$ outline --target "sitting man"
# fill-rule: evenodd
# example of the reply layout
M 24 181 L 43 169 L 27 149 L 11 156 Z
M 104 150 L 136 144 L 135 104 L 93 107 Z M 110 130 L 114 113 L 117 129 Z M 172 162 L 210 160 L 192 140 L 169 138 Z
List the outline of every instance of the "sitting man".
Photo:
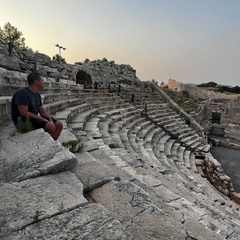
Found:
M 17 90 L 14 94 L 12 98 L 11 107 L 12 115 L 12 119 L 16 127 L 20 117 L 24 121 L 28 120 L 31 122 L 33 129 L 37 129 L 42 128 L 51 135 L 54 140 L 57 140 L 63 128 L 63 124 L 59 121 L 55 119 L 50 117 L 42 106 L 42 102 L 40 94 L 36 91 L 43 89 L 44 85 L 44 81 L 42 76 L 36 72 L 32 72 L 27 76 L 28 85 L 27 87 L 23 87 Z

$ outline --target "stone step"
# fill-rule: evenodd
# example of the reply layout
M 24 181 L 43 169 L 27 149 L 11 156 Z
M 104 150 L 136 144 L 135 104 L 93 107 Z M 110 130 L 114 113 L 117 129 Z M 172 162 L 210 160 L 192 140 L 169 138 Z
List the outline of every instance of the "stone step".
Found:
M 164 110 L 148 110 L 148 116 L 155 119 L 162 118 L 162 119 L 164 118 L 168 118 L 172 116 L 180 117 L 179 116 L 177 113 L 172 110 L 171 109 L 167 111 L 167 109 L 162 109 Z
M 69 124 L 68 122 L 68 127 L 72 129 L 75 132 L 79 131 L 84 129 L 84 125 L 92 116 L 96 116 L 98 113 L 98 109 L 94 108 L 92 108 L 79 113 L 77 115 L 70 119 Z
M 11 113 L 11 101 L 12 97 L 8 96 L 0 96 L 0 118 L 4 118 L 9 117 L 9 116 Z
M 198 169 L 197 168 L 195 158 L 195 154 L 191 152 L 189 156 L 189 159 L 190 167 L 195 173 L 199 173 Z
M 179 121 L 176 121 L 169 124 L 165 124 L 167 125 L 164 124 L 164 126 L 166 129 L 173 133 L 177 131 L 178 129 L 182 128 L 182 127 L 185 123 L 185 121 L 183 120 Z
M 69 170 L 73 171 L 76 166 L 77 162 L 75 155 L 69 152 L 67 148 L 63 147 L 61 143 L 52 139 L 49 134 L 45 132 L 41 129 L 22 134 L 19 134 L 8 138 L 1 142 L 1 156 L 3 163 L 4 175 L 2 180 L 4 182 L 21 181 L 43 175 L 49 174 L 56 173 Z M 14 148 L 17 151 L 13 151 Z
M 34 235 L 34 239 L 46 239 L 50 240 L 59 239 L 102 239 L 115 239 L 124 240 L 133 239 L 130 233 L 126 236 L 125 229 L 119 221 L 113 218 L 111 213 L 101 204 L 92 203 L 84 206 L 81 206 L 70 211 L 65 211 L 61 214 L 49 218 L 28 226 L 20 231 L 17 232 L 4 237 L 5 240 L 22 239 L 31 239 Z M 41 229 L 41 232 L 38 230 Z
M 68 107 L 70 107 L 82 104 L 81 99 L 75 98 L 74 99 L 62 100 L 49 103 L 44 105 L 45 110 L 50 114 L 52 114 L 50 115 L 57 113 L 55 112 L 59 112 Z
M 60 120 L 65 120 L 67 122 L 79 113 L 83 112 L 90 109 L 91 107 L 91 105 L 87 103 L 82 103 L 84 104 L 80 104 L 72 107 L 68 107 L 59 112 L 58 112 L 53 116 L 57 119 Z
M 83 196 L 83 188 L 81 183 L 73 173 L 67 171 L 61 173 L 39 177 L 32 179 L 24 180 L 20 182 L 8 183 L 3 184 L 0 188 L 0 195 L 1 199 L 0 204 L 1 219 L 0 230 L 0 236 L 6 235 L 12 232 L 22 229 L 27 226 L 43 220 L 44 219 L 50 218 L 65 211 L 71 210 L 87 203 L 87 201 Z
M 180 133 L 177 133 L 179 141 L 180 140 L 185 139 L 185 138 L 196 134 L 196 131 L 195 131 L 191 129 L 188 131 L 185 130 L 185 132 L 178 134 Z
M 126 229 L 125 231 L 127 235 L 131 235 L 134 237 L 131 239 L 146 239 L 150 237 L 153 239 L 168 239 L 172 238 L 177 239 L 182 239 L 186 238 L 186 233 L 182 229 L 181 223 L 177 223 L 172 219 L 163 217 L 163 212 L 153 204 L 147 193 L 136 185 L 133 183 L 124 181 L 122 182 L 111 182 L 92 192 L 91 195 L 95 201 L 102 203 L 110 211 L 113 216 L 115 216 Z M 151 222 L 150 229 L 146 227 L 146 221 Z M 170 225 L 175 229 L 174 233 L 170 233 Z M 166 224 L 166 221 L 171 224 Z M 133 199 L 130 201 L 128 200 Z
M 161 182 L 157 184 L 155 179 L 155 185 L 153 182 L 153 178 L 152 181 L 152 187 L 150 187 L 150 182 L 146 179 L 149 179 L 145 177 L 150 177 L 152 178 L 153 174 L 146 175 L 139 175 L 141 171 L 139 171 L 141 169 L 137 168 L 134 170 L 139 170 L 137 174 L 133 169 L 131 171 L 129 167 L 121 161 L 121 163 L 117 163 L 113 165 L 112 164 L 113 157 L 110 158 L 112 159 L 108 162 L 108 166 L 115 166 L 117 165 L 122 167 L 120 168 L 127 170 L 129 174 L 133 174 L 137 180 L 148 185 L 146 188 L 149 191 L 154 186 L 155 191 L 160 195 L 157 195 L 165 201 L 170 203 L 169 206 L 174 206 L 172 207 L 178 206 L 179 209 L 186 209 L 183 211 L 187 211 L 184 213 L 187 215 L 189 214 L 188 210 L 184 206 L 188 205 L 189 206 L 191 205 L 187 204 L 187 200 L 177 195 L 173 195 L 169 189 L 171 189 L 171 187 L 169 186 L 164 188 L 164 186 Z M 192 211 L 191 215 L 192 217 L 194 214 L 198 215 L 202 208 L 202 206 L 197 207 L 197 205 L 195 205 L 195 207 L 190 209 Z M 99 152 L 95 154 L 95 157 L 100 156 Z M 110 153 L 106 154 L 110 156 L 113 156 L 113 153 L 108 152 Z M 213 207 L 211 211 L 215 211 L 217 213 L 215 208 Z M 93 193 L 93 198 L 96 200 L 96 197 Z M 103 162 L 106 162 L 106 156 L 104 157 L 105 161 Z M 220 226 L 219 222 L 218 224 L 218 228 Z M 133 164 L 132 160 L 131 159 L 131 164 Z M 104 190 L 105 194 L 106 196 L 106 190 L 105 192 Z M 126 159 L 126 156 L 123 158 Z M 98 188 L 99 190 L 102 188 Z M 164 194 L 165 192 L 165 196 L 164 198 Z M 197 200 L 197 196 L 195 196 L 196 198 Z M 222 230 L 223 226 L 221 226 Z M 107 183 L 106 185 L 103 186 L 107 186 Z M 160 191 L 158 190 L 163 189 Z M 97 201 L 101 201 L 99 200 L 97 200 Z
M 41 94 L 42 102 L 44 105 L 49 103 L 57 101 L 64 100 L 72 99 L 77 97 L 76 94 L 74 94 L 68 93 L 66 90 L 66 93 L 62 93 L 48 94 Z
M 187 134 L 191 135 L 191 131 L 193 131 L 193 129 L 189 127 L 190 126 L 183 124 L 185 125 L 183 125 L 179 128 L 178 128 L 171 132 L 174 134 L 178 136 L 181 136 L 183 134 Z M 194 132 L 195 134 L 195 131 Z

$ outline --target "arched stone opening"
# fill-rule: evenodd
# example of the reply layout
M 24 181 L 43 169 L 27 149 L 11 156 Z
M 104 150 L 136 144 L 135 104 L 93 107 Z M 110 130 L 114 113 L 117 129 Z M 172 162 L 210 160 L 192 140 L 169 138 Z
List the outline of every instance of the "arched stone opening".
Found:
M 82 70 L 79 70 L 77 74 L 76 75 L 76 82 L 77 84 L 81 84 L 85 87 L 83 88 L 92 88 L 92 83 L 93 85 L 91 75 L 86 72 Z

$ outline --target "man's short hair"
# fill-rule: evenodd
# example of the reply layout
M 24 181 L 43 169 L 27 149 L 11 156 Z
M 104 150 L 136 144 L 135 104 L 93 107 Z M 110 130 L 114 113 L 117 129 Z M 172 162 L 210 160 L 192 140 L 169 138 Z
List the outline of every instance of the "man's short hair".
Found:
M 34 84 L 32 83 L 36 82 L 34 81 L 39 79 L 43 76 L 37 72 L 32 72 L 28 75 L 27 80 L 29 85 Z

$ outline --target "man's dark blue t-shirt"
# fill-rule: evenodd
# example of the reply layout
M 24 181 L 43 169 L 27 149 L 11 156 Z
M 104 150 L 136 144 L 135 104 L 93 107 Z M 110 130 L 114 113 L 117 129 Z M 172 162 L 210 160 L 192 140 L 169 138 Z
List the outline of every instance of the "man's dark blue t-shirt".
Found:
M 24 87 L 19 89 L 18 89 L 15 93 L 12 98 L 11 106 L 11 110 L 12 118 L 13 122 L 16 123 L 18 122 L 18 117 L 20 117 L 20 114 L 18 109 L 18 105 L 21 105 L 28 106 L 28 111 L 36 115 L 38 115 L 39 111 L 39 107 L 42 106 L 42 103 L 40 94 L 37 92 L 35 93 L 31 91 L 28 87 Z

